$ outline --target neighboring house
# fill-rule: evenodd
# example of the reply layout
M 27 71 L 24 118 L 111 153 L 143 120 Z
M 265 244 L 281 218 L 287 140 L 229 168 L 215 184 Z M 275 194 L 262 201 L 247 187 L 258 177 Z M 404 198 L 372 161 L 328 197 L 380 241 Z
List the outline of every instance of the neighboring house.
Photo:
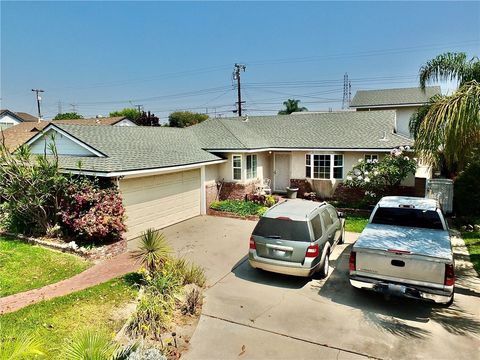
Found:
M 421 88 L 405 88 L 389 89 L 367 90 L 361 90 L 357 91 L 350 105 L 350 107 L 359 111 L 386 110 L 396 110 L 396 123 L 395 128 L 398 133 L 407 136 L 411 136 L 409 129 L 409 120 L 413 113 L 421 106 L 428 103 L 431 97 L 441 94 L 441 90 L 440 86 L 434 86 L 430 87 L 426 87 L 424 92 Z
M 2 109 L 4 110 L 0 110 L 0 130 L 5 129 L 18 124 L 26 122 L 32 123 L 33 122 L 39 122 L 38 118 L 27 113 L 21 112 L 13 112 L 7 109 Z
M 106 117 L 104 118 L 74 119 L 34 122 L 26 122 L 15 125 L 3 130 L 0 136 L 0 141 L 4 141 L 5 145 L 11 151 L 13 151 L 37 133 L 42 130 L 51 123 L 62 124 L 94 125 L 128 126 L 138 126 L 126 117 Z
M 200 124 L 186 128 L 87 126 L 73 125 L 67 122 L 50 124 L 28 141 L 34 153 L 44 153 L 45 141 L 51 141 L 49 135 L 54 134 L 61 165 L 66 171 L 110 178 L 120 187 L 127 213 L 128 238 L 136 237 L 148 227 L 160 228 L 206 212 L 209 203 L 217 198 L 219 186 L 234 197 L 240 198 L 255 190 L 255 186 L 266 178 L 272 179 L 272 187 L 275 192 L 285 192 L 287 185 L 303 186 L 309 183 L 317 192 L 330 197 L 357 160 L 380 158 L 389 152 L 393 147 L 412 145 L 412 140 L 404 136 L 394 133 L 395 111 L 374 111 L 368 112 L 346 112 L 315 114 L 249 117 L 243 118 L 209 119 Z M 406 181 L 405 185 L 414 185 L 413 177 Z

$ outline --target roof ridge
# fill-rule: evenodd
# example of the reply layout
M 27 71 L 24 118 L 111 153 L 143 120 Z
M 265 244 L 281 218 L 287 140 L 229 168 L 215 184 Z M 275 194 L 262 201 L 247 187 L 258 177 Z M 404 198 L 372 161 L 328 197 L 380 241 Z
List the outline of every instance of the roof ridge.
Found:
M 239 139 L 223 122 L 221 119 L 220 122 L 225 129 L 231 134 L 232 134 L 232 135 L 240 144 L 246 148 L 248 148 L 248 146 Z M 233 118 L 232 121 L 234 121 Z

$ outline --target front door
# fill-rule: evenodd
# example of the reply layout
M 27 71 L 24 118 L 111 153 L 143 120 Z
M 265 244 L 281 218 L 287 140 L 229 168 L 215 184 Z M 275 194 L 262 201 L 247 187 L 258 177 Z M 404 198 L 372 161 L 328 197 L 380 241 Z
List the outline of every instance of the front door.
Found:
M 274 192 L 286 192 L 286 188 L 291 184 L 289 184 L 290 178 L 290 154 L 284 153 L 274 153 Z

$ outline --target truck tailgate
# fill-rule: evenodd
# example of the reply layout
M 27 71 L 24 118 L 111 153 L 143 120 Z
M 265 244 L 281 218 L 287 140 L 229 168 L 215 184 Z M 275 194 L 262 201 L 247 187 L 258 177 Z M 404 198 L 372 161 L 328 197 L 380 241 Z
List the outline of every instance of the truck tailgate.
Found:
M 441 287 L 443 287 L 445 273 L 445 261 L 438 259 L 434 259 L 420 255 L 402 254 L 386 251 L 374 250 L 356 249 L 356 275 L 365 276 L 393 281 L 397 280 L 403 283 L 419 284 L 424 283 L 433 284 L 437 284 Z

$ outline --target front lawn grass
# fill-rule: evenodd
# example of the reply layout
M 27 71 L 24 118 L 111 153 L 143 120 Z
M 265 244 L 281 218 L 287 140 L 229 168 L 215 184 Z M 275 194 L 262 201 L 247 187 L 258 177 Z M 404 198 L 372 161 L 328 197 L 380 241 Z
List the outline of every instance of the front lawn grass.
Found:
M 462 236 L 469 252 L 471 261 L 474 267 L 478 274 L 480 274 L 480 232 L 462 232 Z
M 89 267 L 91 263 L 76 256 L 59 252 L 30 244 L 8 237 L 4 237 L 0 236 L 0 297 L 1 297 L 45 286 L 73 276 L 83 271 Z
M 0 316 L 0 326 L 2 333 L 13 334 L 22 332 L 35 333 L 42 341 L 52 359 L 59 359 L 65 339 L 70 339 L 77 331 L 90 330 L 94 331 L 105 330 L 112 335 L 121 329 L 129 314 L 125 310 L 125 306 L 136 299 L 138 291 L 135 285 L 129 280 L 132 276 L 126 275 L 125 277 L 114 279 L 99 285 L 61 297 L 31 305 L 15 312 Z
M 356 215 L 350 216 L 352 215 L 347 215 L 345 221 L 345 227 L 346 231 L 359 233 L 363 231 L 368 222 L 368 217 Z

